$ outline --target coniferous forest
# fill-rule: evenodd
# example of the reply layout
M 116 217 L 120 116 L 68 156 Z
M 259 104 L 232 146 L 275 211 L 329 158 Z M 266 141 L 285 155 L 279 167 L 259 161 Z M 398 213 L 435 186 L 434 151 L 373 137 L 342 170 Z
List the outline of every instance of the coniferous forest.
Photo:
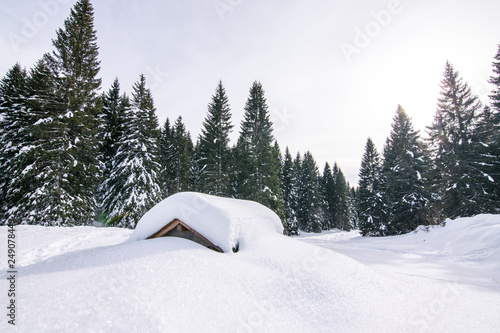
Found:
M 292 154 L 286 146 L 283 152 L 276 140 L 263 85 L 256 80 L 250 87 L 237 142 L 233 144 L 229 141 L 230 132 L 237 130 L 233 122 L 229 100 L 222 82 L 214 82 L 215 89 L 199 137 L 193 140 L 180 117 L 159 124 L 154 101 L 144 75 L 140 74 L 129 95 L 123 91 L 117 78 L 109 88 L 103 87 L 99 76 L 100 66 L 93 8 L 89 0 L 79 0 L 53 40 L 53 52 L 42 55 L 31 69 L 27 70 L 17 63 L 2 77 L 0 84 L 0 216 L 2 223 L 66 226 L 91 225 L 96 220 L 110 226 L 133 228 L 144 213 L 165 197 L 181 191 L 196 191 L 216 195 L 257 201 L 274 210 L 281 218 L 287 235 L 297 235 L 299 231 L 314 232 L 336 228 L 347 230 L 359 228 L 363 235 L 382 236 L 411 232 L 419 225 L 437 224 L 449 217 L 470 216 L 481 213 L 500 213 L 500 46 L 493 60 L 490 82 L 494 87 L 489 100 L 481 102 L 451 63 L 445 64 L 440 93 L 433 122 L 428 127 L 425 137 L 413 128 L 411 119 L 402 106 L 397 106 L 390 133 L 382 150 L 378 151 L 371 139 L 367 140 L 356 187 L 348 183 L 338 165 L 326 163 L 321 171 L 310 152 Z

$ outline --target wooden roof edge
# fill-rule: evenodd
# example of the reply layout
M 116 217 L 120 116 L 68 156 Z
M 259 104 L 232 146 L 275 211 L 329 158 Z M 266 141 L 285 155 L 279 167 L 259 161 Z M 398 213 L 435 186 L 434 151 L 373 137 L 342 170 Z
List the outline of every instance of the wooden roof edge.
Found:
M 202 235 L 188 225 L 182 221 L 176 218 L 167 224 L 159 230 L 148 237 L 146 239 L 158 238 L 163 236 L 180 224 L 181 225 L 209 244 L 211 248 L 218 252 L 224 253 L 224 251 L 219 247 Z

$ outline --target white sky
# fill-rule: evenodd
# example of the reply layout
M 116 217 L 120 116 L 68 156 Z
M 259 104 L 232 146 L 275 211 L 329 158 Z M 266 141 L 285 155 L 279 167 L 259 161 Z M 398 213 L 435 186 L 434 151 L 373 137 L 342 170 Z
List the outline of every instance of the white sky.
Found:
M 130 93 L 140 74 L 145 74 L 152 91 L 161 125 L 168 116 L 173 121 L 181 114 L 194 141 L 198 137 L 207 108 L 219 80 L 224 83 L 232 109 L 234 129 L 232 137 L 236 142 L 249 89 L 253 81 L 258 80 L 263 84 L 275 127 L 275 135 L 283 151 L 288 145 L 293 155 L 310 150 L 322 172 L 325 161 L 338 163 L 351 184 L 356 184 L 361 159 L 367 138 L 371 136 L 380 152 L 389 133 L 397 105 L 401 104 L 413 120 L 414 127 L 425 136 L 425 127 L 432 123 L 446 59 L 450 61 L 485 103 L 491 87 L 487 82 L 492 72 L 491 64 L 500 44 L 500 0 L 453 1 L 418 0 L 365 0 L 361 1 L 319 0 L 124 0 L 93 0 L 101 63 L 102 89 L 107 91 L 115 77 L 119 78 L 122 90 Z M 75 1 L 63 0 L 0 0 L 0 76 L 17 62 L 29 69 L 45 53 L 52 50 L 51 39 L 55 38 L 55 30 L 61 27 Z

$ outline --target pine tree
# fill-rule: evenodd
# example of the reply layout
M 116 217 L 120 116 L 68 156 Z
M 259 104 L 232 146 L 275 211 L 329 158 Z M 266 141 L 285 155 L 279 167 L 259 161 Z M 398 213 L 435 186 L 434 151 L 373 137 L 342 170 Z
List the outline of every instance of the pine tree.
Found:
M 494 85 L 493 89 L 490 96 L 491 104 L 492 109 L 494 109 L 496 113 L 500 112 L 500 45 L 499 43 L 497 54 L 495 55 L 493 63 L 492 63 L 494 75 L 490 77 L 489 82 Z
M 172 139 L 171 150 L 171 165 L 170 163 L 171 172 L 169 189 L 169 193 L 172 194 L 183 191 L 191 190 L 191 164 L 193 152 L 193 144 L 189 133 L 186 129 L 181 116 L 179 116 L 173 126 L 171 135 Z
M 441 83 L 441 96 L 438 101 L 438 105 L 432 126 L 428 127 L 433 157 L 435 161 L 433 183 L 434 189 L 439 195 L 438 199 L 442 201 L 445 216 L 450 217 L 469 216 L 483 212 L 482 203 L 487 195 L 491 176 L 486 173 L 482 166 L 476 163 L 478 152 L 474 149 L 478 140 L 476 135 L 477 125 L 477 118 L 481 112 L 482 106 L 477 96 L 473 96 L 469 87 L 459 76 L 450 63 L 446 63 L 444 77 Z
M 23 169 L 18 152 L 22 152 L 23 148 L 29 145 L 29 134 L 27 131 L 30 121 L 29 112 L 26 107 L 25 100 L 27 98 L 26 83 L 28 75 L 18 62 L 8 71 L 0 83 L 0 145 L 2 148 L 0 151 L 0 168 L 2 171 L 0 174 L 0 221 L 4 222 L 6 218 L 5 213 L 16 206 L 17 199 L 8 194 L 16 190 L 12 185 L 17 170 Z M 13 223 L 19 223 L 22 221 L 18 220 Z
M 498 188 L 498 183 L 495 179 L 500 180 L 499 176 L 500 170 L 500 155 L 498 141 L 500 126 L 498 126 L 498 118 L 489 106 L 485 106 L 482 111 L 477 117 L 477 123 L 474 135 L 474 139 L 471 143 L 471 165 L 475 167 L 485 177 L 485 181 L 483 185 L 484 191 L 482 196 L 478 197 L 476 201 L 477 209 L 484 213 L 496 213 L 500 212 L 500 191 Z
M 335 189 L 335 182 L 333 176 L 332 170 L 328 162 L 326 162 L 321 179 L 321 186 L 322 192 L 325 202 L 324 210 L 324 214 L 325 218 L 323 222 L 323 230 L 329 230 L 334 228 L 335 202 L 336 204 Z
M 352 187 L 351 187 L 348 182 L 349 194 L 348 202 L 349 204 L 349 218 L 351 225 L 353 229 L 359 229 L 359 218 L 358 211 L 357 206 L 358 208 L 358 197 L 356 188 Z
M 100 115 L 101 121 L 101 126 L 99 138 L 101 143 L 101 147 L 100 160 L 102 164 L 102 182 L 98 190 L 98 204 L 102 205 L 103 198 L 110 189 L 104 186 L 109 183 L 105 181 L 110 177 L 113 167 L 113 163 L 117 153 L 119 141 L 123 134 L 124 128 L 125 111 L 129 104 L 128 98 L 124 95 L 120 96 L 120 87 L 117 77 L 108 92 L 102 96 L 102 106 Z
M 482 143 L 481 146 L 485 147 L 484 153 L 486 157 L 485 159 L 488 166 L 486 171 L 491 177 L 493 181 L 489 190 L 492 201 L 492 209 L 489 210 L 494 213 L 500 213 L 500 187 L 497 185 L 500 184 L 500 45 L 499 43 L 497 53 L 494 58 L 493 67 L 493 71 L 494 75 L 491 77 L 489 82 L 494 85 L 493 89 L 490 96 L 491 104 L 491 109 L 485 110 L 482 123 L 489 128 L 487 136 Z
M 388 234 L 395 234 L 406 233 L 411 231 L 421 224 L 427 224 L 431 221 L 426 221 L 425 216 L 426 207 L 429 200 L 424 187 L 424 180 L 423 176 L 426 172 L 425 158 L 422 143 L 420 142 L 418 133 L 414 130 L 410 119 L 401 106 L 398 106 L 393 122 L 392 129 L 384 150 L 383 172 L 386 183 L 385 193 L 389 205 L 388 210 Z
M 298 226 L 295 208 L 297 205 L 296 201 L 297 199 L 297 192 L 296 185 L 297 181 L 295 173 L 294 174 L 293 159 L 287 146 L 282 166 L 280 177 L 284 216 L 283 220 L 284 228 L 284 233 L 289 236 L 298 235 Z
M 206 193 L 222 196 L 230 196 L 232 192 L 229 172 L 230 164 L 230 158 L 229 135 L 232 129 L 230 108 L 224 87 L 220 81 L 212 98 L 212 102 L 208 105 L 208 113 L 205 119 L 197 148 L 198 163 L 200 171 L 199 190 Z
M 250 90 L 250 95 L 246 103 L 244 118 L 241 125 L 241 130 L 235 153 L 238 159 L 237 181 L 238 187 L 237 191 L 240 198 L 254 200 L 276 211 L 279 210 L 281 199 L 279 181 L 280 164 L 279 157 L 273 144 L 274 139 L 273 132 L 273 127 L 270 117 L 262 85 L 255 81 Z
M 306 151 L 303 158 L 298 177 L 297 202 L 297 217 L 299 228 L 306 232 L 321 232 L 321 227 L 323 223 L 324 217 L 322 208 L 324 204 L 319 182 L 319 173 L 318 168 L 311 153 Z
M 334 198 L 333 209 L 333 214 L 332 218 L 334 226 L 335 227 L 342 230 L 349 231 L 351 230 L 351 226 L 349 218 L 349 203 L 348 199 L 349 195 L 349 190 L 344 176 L 341 170 L 335 162 L 335 164 L 332 173 L 334 186 L 333 187 Z
M 363 235 L 385 235 L 385 213 L 386 205 L 384 199 L 382 174 L 380 157 L 372 140 L 368 138 L 361 164 L 359 175 L 358 200 L 359 227 Z
M 190 190 L 197 192 L 209 192 L 206 190 L 204 190 L 203 182 L 204 174 L 204 166 L 203 162 L 201 158 L 200 149 L 200 141 L 199 138 L 193 148 L 191 157 L 190 170 Z M 232 154 L 231 148 L 228 147 L 229 153 L 226 157 L 226 162 L 228 166 L 227 179 L 227 194 L 223 195 L 219 194 L 220 196 L 231 197 L 233 189 L 232 188 L 232 176 L 229 170 L 231 167 L 232 159 L 231 152 Z M 217 187 L 220 188 L 220 186 Z
M 118 79 L 116 78 L 108 92 L 102 96 L 103 104 L 101 113 L 102 121 L 102 129 L 100 135 L 100 141 L 103 143 L 101 148 L 102 152 L 101 158 L 104 165 L 104 176 L 108 177 L 112 166 L 112 162 L 115 157 L 117 149 L 117 142 L 123 133 L 124 128 L 123 127 L 125 107 L 124 102 L 126 97 L 120 95 L 120 85 Z
M 269 204 L 269 208 L 273 210 L 280 218 L 283 222 L 284 215 L 283 204 L 283 198 L 281 190 L 281 182 L 280 173 L 282 168 L 282 164 L 283 158 L 278 142 L 275 140 L 272 150 L 271 158 L 269 162 L 270 168 L 270 176 L 268 179 L 268 193 L 270 196 Z
M 30 72 L 30 76 L 26 83 L 27 91 L 27 97 L 25 103 L 31 117 L 26 129 L 29 134 L 29 140 L 25 143 L 26 147 L 20 150 L 18 155 L 20 163 L 16 176 L 12 178 L 11 191 L 9 197 L 17 202 L 17 206 L 12 207 L 9 211 L 9 219 L 15 222 L 20 222 L 28 224 L 53 225 L 71 225 L 77 218 L 70 215 L 74 212 L 70 206 L 74 201 L 71 192 L 73 185 L 69 178 L 69 165 L 72 158 L 67 149 L 70 143 L 64 113 L 66 109 L 64 99 L 57 91 L 56 73 L 49 66 L 48 57 L 44 56 Z
M 142 215 L 162 198 L 162 194 L 159 184 L 159 178 L 160 170 L 158 144 L 159 137 L 158 122 L 155 112 L 156 111 L 150 90 L 146 88 L 146 80 L 142 74 L 139 81 L 134 84 L 132 98 L 128 104 L 125 98 L 123 103 L 125 114 L 123 126 L 124 130 L 118 142 L 118 146 L 111 174 L 105 185 L 109 190 L 105 197 L 103 207 L 111 219 L 109 224 L 119 226 L 133 228 Z
M 196 164 L 194 153 L 194 149 L 190 135 L 187 131 L 180 115 L 171 127 L 168 117 L 161 130 L 159 148 L 160 146 L 160 181 L 162 189 L 163 198 L 178 192 L 185 191 L 193 189 L 193 164 Z
M 60 118 L 66 129 L 64 135 L 60 137 L 60 152 L 63 157 L 59 159 L 57 166 L 59 170 L 53 173 L 58 176 L 64 175 L 66 187 L 61 193 L 54 191 L 54 195 L 64 195 L 60 200 L 64 208 L 62 214 L 56 218 L 63 225 L 78 225 L 91 224 L 94 216 L 96 205 L 94 196 L 97 184 L 100 164 L 98 160 L 99 150 L 97 138 L 97 131 L 99 124 L 97 115 L 99 106 L 97 93 L 101 84 L 101 79 L 96 77 L 99 71 L 98 50 L 93 22 L 94 11 L 92 6 L 88 0 L 79 0 L 72 9 L 69 17 L 64 23 L 64 29 L 58 29 L 56 39 L 52 41 L 55 49 L 51 56 L 47 56 L 49 66 L 55 77 L 57 96 L 61 98 L 65 107 Z
M 173 160 L 173 129 L 170 125 L 170 121 L 168 117 L 165 121 L 163 126 L 160 131 L 159 148 L 160 177 L 159 183 L 162 191 L 162 198 L 168 197 L 171 193 L 169 192 L 170 186 L 172 180 L 175 176 L 174 169 L 172 168 Z

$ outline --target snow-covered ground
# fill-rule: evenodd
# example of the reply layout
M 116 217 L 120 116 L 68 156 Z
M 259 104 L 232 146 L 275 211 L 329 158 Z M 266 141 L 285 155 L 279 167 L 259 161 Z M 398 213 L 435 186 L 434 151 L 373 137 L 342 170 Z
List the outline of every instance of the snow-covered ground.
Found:
M 480 215 L 472 218 L 463 218 L 455 220 L 447 220 L 444 226 L 420 227 L 415 231 L 405 235 L 389 237 L 361 237 L 359 231 L 343 232 L 338 230 L 315 234 L 304 233 L 299 237 L 307 243 L 314 244 L 346 255 L 366 265 L 379 271 L 388 273 L 463 284 L 495 288 L 500 288 L 500 215 Z
M 132 231 L 123 229 L 84 227 L 67 228 L 28 226 L 16 226 L 17 254 L 17 331 L 22 332 L 500 332 L 500 216 L 481 215 L 476 217 L 447 222 L 446 226 L 401 236 L 381 238 L 361 238 L 357 233 L 331 232 L 291 238 L 270 232 L 251 238 L 251 242 L 237 253 L 218 253 L 187 240 L 170 237 L 149 240 L 129 241 Z M 7 304 L 6 260 L 2 259 L 0 269 L 2 304 Z M 0 227 L 2 248 L 0 254 L 5 259 L 7 227 Z M 0 326 L 0 332 L 14 331 L 4 316 Z

